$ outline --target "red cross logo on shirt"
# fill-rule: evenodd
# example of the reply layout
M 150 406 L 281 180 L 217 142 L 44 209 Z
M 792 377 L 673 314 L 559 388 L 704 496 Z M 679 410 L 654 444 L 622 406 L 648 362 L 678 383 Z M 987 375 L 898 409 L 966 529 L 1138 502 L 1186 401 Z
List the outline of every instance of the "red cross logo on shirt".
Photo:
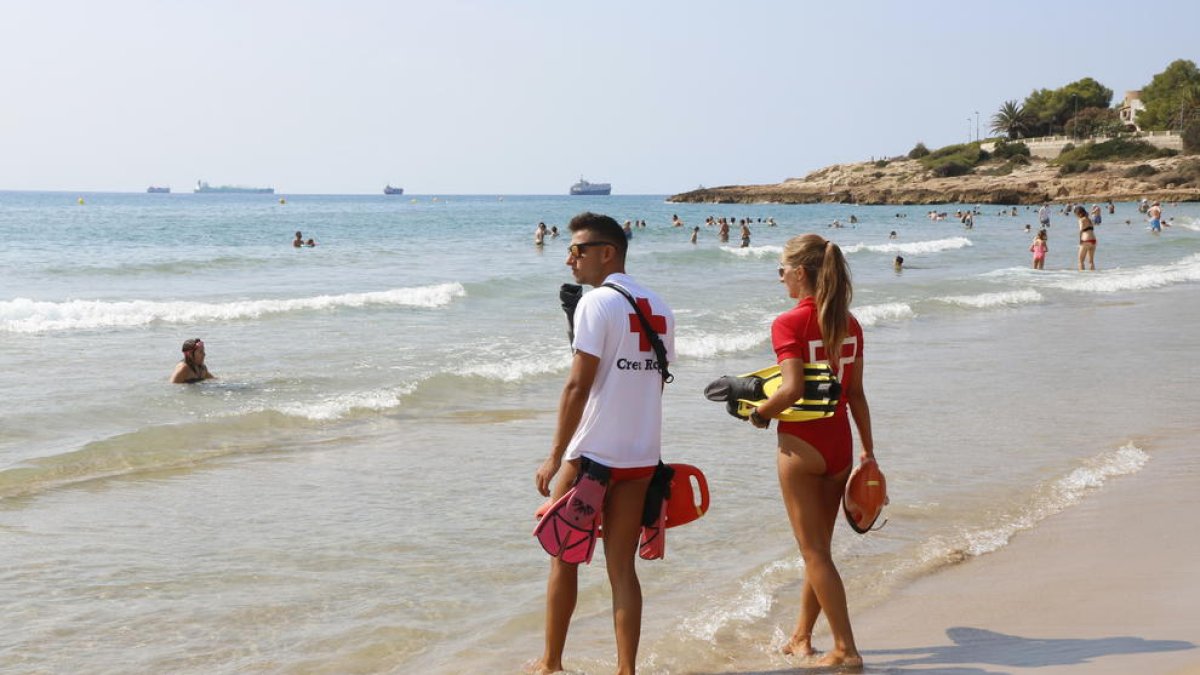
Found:
M 661 336 L 667 329 L 665 316 L 653 314 L 650 304 L 646 298 L 637 298 L 636 302 L 638 307 L 646 317 L 651 328 Z M 637 313 L 629 314 L 630 331 L 639 334 L 639 351 L 648 352 L 652 349 L 649 338 L 643 329 Z
M 834 364 L 827 359 L 823 343 L 819 340 L 810 341 L 809 346 L 810 362 L 828 362 L 835 370 L 839 377 L 843 376 L 843 369 L 845 365 L 856 361 L 858 353 L 858 341 L 854 335 L 847 335 L 841 346 L 838 362 Z

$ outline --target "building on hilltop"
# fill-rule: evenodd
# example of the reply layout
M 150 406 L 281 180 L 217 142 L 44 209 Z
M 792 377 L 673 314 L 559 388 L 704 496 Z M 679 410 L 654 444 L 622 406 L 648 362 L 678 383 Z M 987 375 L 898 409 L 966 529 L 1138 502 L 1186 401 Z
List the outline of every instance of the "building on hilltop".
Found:
M 1126 91 L 1124 99 L 1118 109 L 1118 114 L 1121 121 L 1127 131 L 1132 131 L 1137 132 L 1141 130 L 1136 121 L 1137 115 L 1146 108 L 1141 100 L 1141 90 L 1135 90 L 1133 91 Z

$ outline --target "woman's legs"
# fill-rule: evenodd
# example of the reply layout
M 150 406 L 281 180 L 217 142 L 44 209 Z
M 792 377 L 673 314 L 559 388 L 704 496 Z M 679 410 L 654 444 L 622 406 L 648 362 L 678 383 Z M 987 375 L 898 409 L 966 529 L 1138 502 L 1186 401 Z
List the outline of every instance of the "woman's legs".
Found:
M 1094 256 L 1097 244 L 1093 243 L 1086 246 L 1086 250 L 1088 263 L 1090 270 L 1095 270 Z
M 1082 243 L 1079 245 L 1078 260 L 1078 269 L 1082 271 L 1085 269 L 1085 260 L 1087 252 L 1087 246 Z
M 833 634 L 834 648 L 820 661 L 821 665 L 861 665 L 849 618 L 844 587 L 831 556 L 831 539 L 837 512 L 837 504 L 848 474 L 848 469 L 835 477 L 825 477 L 825 459 L 810 445 L 792 436 L 780 434 L 780 450 L 777 461 L 780 483 L 789 518 L 804 560 L 806 577 L 797 629 L 794 652 L 803 653 L 803 645 L 820 611 L 824 611 Z
M 612 589 L 613 619 L 617 645 L 617 674 L 631 674 L 635 672 L 642 614 L 642 595 L 636 571 L 636 554 L 638 549 L 643 509 L 650 478 L 614 482 L 608 489 L 603 513 L 604 548 L 607 571 Z
M 805 656 L 816 653 L 811 644 L 811 636 L 816 622 L 821 612 L 821 605 L 808 575 L 806 574 L 801 592 L 801 607 L 796 627 L 788 643 L 782 651 L 786 654 L 795 654 Z M 822 516 L 827 518 L 828 528 L 827 539 L 831 542 L 844 484 L 834 480 L 826 480 L 821 488 L 830 492 L 821 499 L 821 507 L 829 507 L 832 511 Z

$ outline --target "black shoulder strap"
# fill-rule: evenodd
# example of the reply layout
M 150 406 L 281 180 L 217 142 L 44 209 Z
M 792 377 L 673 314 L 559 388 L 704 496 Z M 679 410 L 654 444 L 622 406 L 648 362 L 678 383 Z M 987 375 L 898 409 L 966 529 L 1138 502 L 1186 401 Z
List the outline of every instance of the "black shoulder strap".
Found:
M 626 298 L 635 311 L 644 332 L 648 337 L 659 363 L 659 371 L 664 383 L 669 383 L 673 381 L 673 375 L 669 372 L 666 349 L 659 334 L 654 330 L 630 293 L 625 289 L 613 283 L 604 283 L 603 286 L 614 289 Z

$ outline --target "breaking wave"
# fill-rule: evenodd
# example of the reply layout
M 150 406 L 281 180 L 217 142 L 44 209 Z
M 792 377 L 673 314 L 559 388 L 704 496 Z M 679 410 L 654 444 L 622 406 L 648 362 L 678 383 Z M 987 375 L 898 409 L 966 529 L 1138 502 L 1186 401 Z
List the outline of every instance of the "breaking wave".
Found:
M 986 309 L 998 307 L 1009 307 L 1041 302 L 1045 299 L 1038 291 L 1031 289 L 1025 289 L 1016 291 L 1001 292 L 962 296 L 946 296 L 933 298 L 937 301 L 962 307 L 980 309 Z
M 895 322 L 912 319 L 916 314 L 908 303 L 884 303 L 875 305 L 869 305 L 853 308 L 852 313 L 862 326 L 867 327 L 881 323 Z
M 869 252 L 893 254 L 898 253 L 911 255 L 933 253 L 960 249 L 973 246 L 972 242 L 966 237 L 957 236 L 948 238 L 915 242 L 895 243 L 872 245 L 861 243 L 843 247 L 843 251 L 847 253 Z
M 1148 265 L 1127 270 L 1118 269 L 1096 273 L 1080 274 L 1072 278 L 1050 283 L 1050 287 L 1076 292 L 1109 293 L 1157 288 L 1182 283 L 1200 281 L 1200 254 L 1194 254 L 1175 262 L 1164 265 Z
M 301 311 L 320 311 L 376 305 L 427 308 L 442 307 L 467 293 L 459 282 L 436 285 L 393 289 L 384 291 L 317 296 L 308 298 L 244 300 L 221 303 L 210 303 L 183 301 L 121 301 L 73 300 L 61 302 L 36 301 L 24 298 L 0 302 L 0 332 L 29 333 L 141 326 L 158 323 L 189 323 L 252 319 L 270 315 Z

